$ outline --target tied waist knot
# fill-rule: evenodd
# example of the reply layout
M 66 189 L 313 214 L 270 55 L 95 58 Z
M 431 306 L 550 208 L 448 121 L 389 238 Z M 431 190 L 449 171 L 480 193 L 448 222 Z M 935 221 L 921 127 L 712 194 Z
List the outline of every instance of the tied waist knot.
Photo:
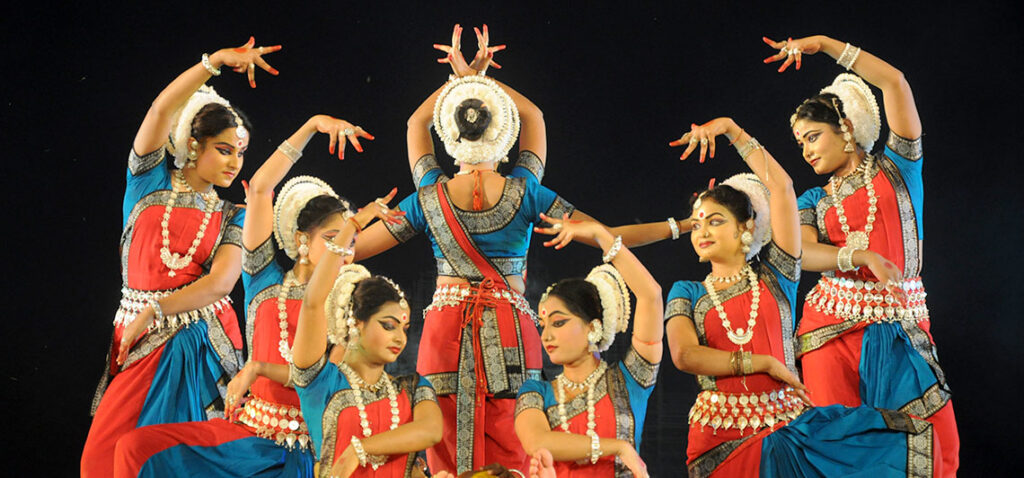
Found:
M 483 315 L 486 308 L 496 308 L 501 302 L 494 292 L 498 287 L 493 279 L 487 277 L 477 285 L 470 288 L 469 293 L 464 300 L 467 304 L 463 313 L 462 328 L 471 327 L 471 337 L 473 346 L 475 379 L 476 383 L 476 403 L 479 408 L 482 404 L 487 394 L 487 385 L 482 348 L 480 341 L 480 330 L 483 325 Z

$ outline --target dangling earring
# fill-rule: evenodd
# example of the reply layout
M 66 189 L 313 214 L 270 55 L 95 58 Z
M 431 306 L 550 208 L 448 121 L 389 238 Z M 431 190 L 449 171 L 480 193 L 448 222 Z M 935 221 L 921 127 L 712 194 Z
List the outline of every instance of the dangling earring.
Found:
M 742 250 L 744 254 L 748 254 L 751 250 L 750 246 L 753 242 L 753 236 L 751 231 L 754 227 L 754 222 L 751 218 L 746 221 L 746 230 L 741 234 L 740 239 L 743 245 Z
M 591 322 L 593 328 L 588 332 L 587 337 L 589 344 L 587 349 L 591 352 L 596 352 L 598 348 L 597 345 L 603 337 L 603 323 L 599 320 L 596 319 Z
M 299 241 L 300 245 L 298 246 L 299 262 L 301 264 L 309 264 L 308 255 L 309 251 L 308 240 L 307 236 L 304 234 L 299 234 Z
M 847 153 L 851 153 L 857 151 L 852 141 L 852 135 L 849 131 L 849 129 L 845 122 L 841 122 L 841 128 L 843 138 L 846 143 L 843 150 Z
M 744 254 L 748 254 L 751 250 L 750 246 L 753 241 L 753 235 L 748 231 L 744 231 L 741 235 L 742 250 Z
M 186 166 L 189 168 L 196 168 L 196 163 L 197 163 L 199 143 L 194 139 L 189 142 L 187 157 L 188 159 Z
M 356 326 L 356 321 L 354 317 L 351 305 L 347 309 L 346 327 L 348 333 L 346 349 L 354 349 L 358 344 L 360 334 L 359 330 Z

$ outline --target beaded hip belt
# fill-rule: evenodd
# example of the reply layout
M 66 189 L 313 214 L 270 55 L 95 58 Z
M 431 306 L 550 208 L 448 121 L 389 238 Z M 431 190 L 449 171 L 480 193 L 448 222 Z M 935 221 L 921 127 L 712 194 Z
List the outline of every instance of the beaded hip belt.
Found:
M 777 424 L 794 419 L 804 410 L 802 399 L 791 393 L 793 389 L 788 387 L 768 392 L 752 393 L 732 393 L 713 391 L 701 391 L 690 411 L 688 421 L 691 426 L 699 425 L 712 427 L 716 433 L 718 429 L 737 429 L 742 433 L 749 428 L 752 434 L 765 427 L 773 427 Z
M 307 426 L 303 418 L 301 410 L 298 408 L 266 401 L 254 396 L 245 402 L 244 407 L 237 421 L 254 429 L 256 434 L 261 437 L 274 440 L 278 445 L 284 446 L 291 450 L 297 446 L 301 449 L 312 449 L 312 441 L 309 436 Z
M 472 299 L 471 295 L 476 286 L 471 284 L 450 284 L 439 287 L 435 290 L 431 304 L 424 309 L 424 317 L 430 310 L 438 310 L 450 306 L 457 306 Z M 485 293 L 493 294 L 494 298 L 508 303 L 521 314 L 525 314 L 537 323 L 537 318 L 528 301 L 518 292 L 504 288 L 494 288 Z
M 113 322 L 114 326 L 126 326 L 133 322 L 137 315 L 149 305 L 151 301 L 164 298 L 181 289 L 145 291 L 123 287 L 121 301 Z M 163 320 L 156 320 L 150 325 L 149 330 L 156 330 L 165 327 L 173 327 L 184 326 L 200 320 L 207 314 L 216 314 L 227 308 L 231 307 L 231 299 L 228 295 L 211 304 L 197 309 L 176 314 L 169 314 L 164 316 Z
M 807 296 L 806 303 L 814 306 L 817 311 L 836 316 L 847 321 L 870 322 L 923 321 L 929 317 L 925 299 L 926 295 L 920 277 L 903 281 L 899 285 L 907 295 L 907 306 L 900 305 L 894 297 L 881 282 L 856 280 L 823 276 Z

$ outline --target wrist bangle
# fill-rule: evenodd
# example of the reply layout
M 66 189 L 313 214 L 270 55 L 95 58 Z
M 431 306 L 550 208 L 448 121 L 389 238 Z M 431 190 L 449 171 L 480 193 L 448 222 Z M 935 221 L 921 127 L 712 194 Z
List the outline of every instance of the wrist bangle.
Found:
M 153 309 L 155 318 L 155 323 L 162 323 L 164 320 L 164 314 L 161 306 L 158 300 L 154 299 L 149 302 L 150 307 Z
M 731 353 L 730 354 L 729 364 L 733 375 L 737 376 L 741 375 L 742 370 L 741 367 L 740 360 L 738 356 L 740 352 L 736 351 Z
M 837 64 L 848 70 L 852 69 L 853 65 L 858 57 L 861 49 L 846 42 L 843 52 L 836 61 Z
M 285 139 L 276 149 L 284 155 L 294 164 L 300 159 L 302 155 L 302 151 L 294 147 Z
M 754 372 L 752 362 L 752 352 L 746 351 L 741 352 L 742 361 L 742 375 L 749 375 Z
M 211 63 L 209 58 L 209 54 L 205 53 L 202 56 L 201 62 L 204 67 L 211 75 L 215 76 L 219 76 L 221 73 L 220 69 L 213 67 L 212 63 Z
M 349 221 L 353 224 L 356 230 L 357 234 L 362 232 L 363 228 L 359 223 L 354 217 L 349 217 L 348 220 Z
M 591 443 L 590 464 L 596 464 L 599 459 L 601 455 L 600 444 L 600 437 L 596 432 L 592 432 L 591 437 Z
M 667 220 L 669 227 L 671 231 L 671 236 L 672 240 L 677 240 L 680 236 L 680 231 L 677 222 L 674 217 L 669 217 Z
M 742 146 L 734 145 L 738 153 L 743 160 L 746 160 L 750 154 L 757 150 L 763 149 L 763 147 L 755 138 L 751 136 L 749 140 Z
M 325 248 L 330 252 L 338 255 L 343 257 L 348 256 L 354 256 L 355 254 L 354 249 L 341 246 L 337 244 L 332 241 L 325 241 Z
M 363 447 L 360 439 L 353 435 L 350 441 L 353 448 L 355 452 L 361 467 L 365 467 L 367 464 L 367 455 Z
M 837 255 L 837 266 L 840 271 L 847 272 L 854 270 L 855 268 L 853 264 L 853 253 L 857 250 L 849 246 L 845 246 L 840 248 Z
M 604 263 L 608 263 L 612 261 L 618 254 L 622 246 L 622 236 L 616 236 L 614 241 L 612 245 L 607 252 L 603 255 L 602 259 Z

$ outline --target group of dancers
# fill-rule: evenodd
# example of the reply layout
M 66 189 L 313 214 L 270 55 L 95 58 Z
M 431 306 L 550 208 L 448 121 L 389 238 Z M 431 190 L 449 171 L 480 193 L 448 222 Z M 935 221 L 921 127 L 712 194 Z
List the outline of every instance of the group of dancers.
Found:
M 348 121 L 322 114 L 309 118 L 267 158 L 248 182 L 244 209 L 219 198 L 215 188 L 231 186 L 240 170 L 254 131 L 245 114 L 204 84 L 227 68 L 246 75 L 254 88 L 256 68 L 278 74 L 263 58 L 281 48 L 247 44 L 210 53 L 171 82 L 151 104 L 129 153 L 121 243 L 122 297 L 81 463 L 82 476 L 474 476 L 649 476 L 639 452 L 647 408 L 667 342 L 672 364 L 698 378 L 701 389 L 690 412 L 686 472 L 691 476 L 953 476 L 957 470 L 959 442 L 948 386 L 937 360 L 921 278 L 922 131 L 910 87 L 899 70 L 857 47 L 823 36 L 764 42 L 779 51 L 764 61 L 800 68 L 803 56 L 824 52 L 849 71 L 799 105 L 789 122 L 805 162 L 829 181 L 798 196 L 786 170 L 758 141 L 728 117 L 697 124 L 670 145 L 687 147 L 681 156 L 715 157 L 717 136 L 726 136 L 749 170 L 693 195 L 689 218 L 608 228 L 541 183 L 546 163 L 546 133 L 542 111 L 522 94 L 485 74 L 501 46 L 490 46 L 488 28 L 476 29 L 478 53 L 468 62 L 459 49 L 462 29 L 456 24 L 450 45 L 435 45 L 454 72 L 408 118 L 408 161 L 417 190 L 392 208 L 397 189 L 356 209 L 322 179 L 294 175 L 276 192 L 316 133 L 330 135 L 329 151 L 342 159 L 348 142 L 358 151 L 373 135 Z M 422 233 L 429 240 L 437 266 L 437 288 L 425 311 L 415 375 L 391 376 L 384 369 L 404 351 L 413 313 L 399 284 L 358 264 Z M 603 261 L 585 278 L 566 278 L 548 287 L 534 310 L 524 297 L 527 249 L 533 232 L 551 236 L 543 245 L 560 249 L 575 241 L 600 249 Z M 711 263 L 707 278 L 675 282 L 664 304 L 661 288 L 629 248 L 688 235 L 700 261 Z M 797 318 L 797 289 L 801 270 L 822 272 Z M 453 177 L 445 175 L 433 151 L 432 127 L 459 168 Z M 630 346 L 621 361 L 609 364 L 599 355 L 628 330 Z M 872 152 L 881 130 L 880 109 L 867 82 L 881 90 L 889 134 L 883 149 Z M 243 331 L 228 295 L 241 274 L 245 293 Z M 495 171 L 518 139 L 520 152 L 507 176 Z M 541 375 L 543 352 L 564 371 L 549 381 Z M 290 269 L 274 260 L 279 247 L 293 262 Z M 428 471 L 416 458 L 425 449 Z

